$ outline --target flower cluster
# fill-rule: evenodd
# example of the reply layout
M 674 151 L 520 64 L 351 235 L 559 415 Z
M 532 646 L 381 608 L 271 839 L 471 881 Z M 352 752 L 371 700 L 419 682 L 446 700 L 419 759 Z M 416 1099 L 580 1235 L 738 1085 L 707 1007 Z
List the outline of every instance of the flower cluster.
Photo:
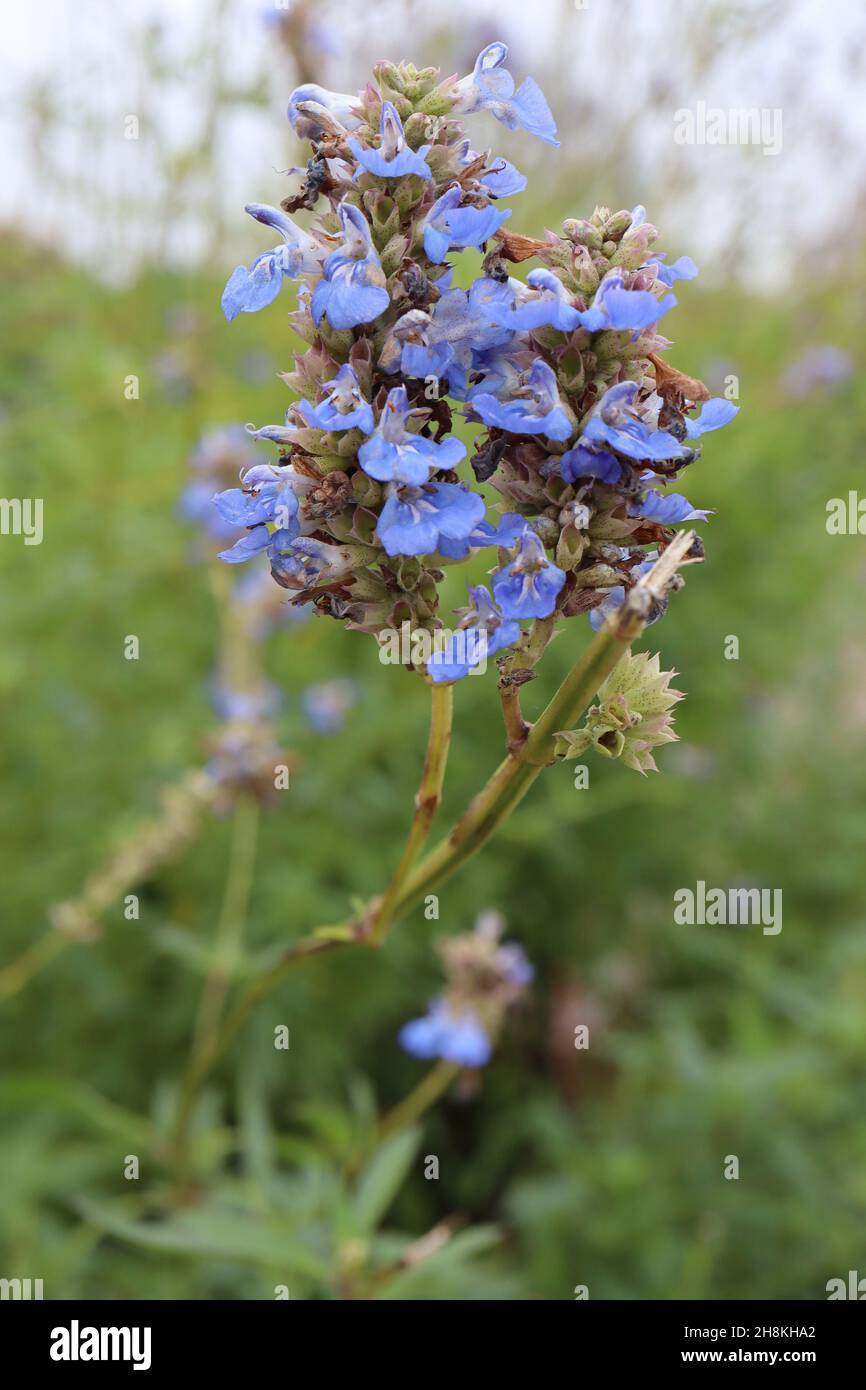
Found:
M 446 988 L 443 994 L 432 1000 L 426 1014 L 406 1024 L 400 1031 L 400 1043 L 406 1051 L 421 1059 L 440 1059 L 470 1068 L 479 1068 L 489 1061 L 507 1011 L 520 1000 L 533 978 L 534 972 L 520 945 L 499 942 L 504 923 L 497 913 L 487 912 L 480 915 L 473 932 L 444 939 L 437 944 L 446 974 Z
M 470 77 L 438 81 L 438 71 L 382 62 L 375 69 L 376 83 L 351 96 L 308 84 L 292 93 L 287 116 L 298 136 L 311 142 L 311 159 L 279 209 L 251 203 L 248 213 L 279 236 L 279 244 L 231 274 L 221 302 L 228 318 L 270 305 L 288 279 L 299 283 L 292 325 L 309 346 L 283 378 L 294 394 L 282 424 L 248 427 L 253 438 L 279 446 L 278 462 L 252 467 L 215 501 L 221 519 L 242 534 L 221 556 L 232 565 L 262 553 L 291 600 L 377 636 L 401 627 L 440 629 L 439 592 L 446 568 L 485 548 L 493 559 L 491 586 L 475 585 L 459 623 L 475 640 L 445 647 L 425 669 L 432 681 L 457 681 L 486 653 L 520 650 L 532 640 L 523 623 L 589 614 L 595 625 L 620 604 L 653 553 L 665 549 L 677 524 L 707 517 L 670 485 L 700 457 L 700 436 L 729 422 L 737 408 L 667 363 L 660 322 L 677 303 L 671 287 L 698 274 L 688 256 L 669 263 L 643 210 L 596 212 L 538 240 L 511 231 L 503 201 L 519 194 L 527 181 L 508 161 L 470 147 L 462 119 L 485 108 L 505 125 L 557 145 L 554 119 L 531 77 L 515 86 L 502 43 L 483 50 Z M 469 248 L 484 256 L 468 290 L 452 285 L 452 256 Z M 483 484 L 500 494 L 499 513 L 488 519 Z M 508 267 L 532 259 L 537 263 L 522 281 Z M 309 230 L 292 219 L 302 208 L 317 214 Z

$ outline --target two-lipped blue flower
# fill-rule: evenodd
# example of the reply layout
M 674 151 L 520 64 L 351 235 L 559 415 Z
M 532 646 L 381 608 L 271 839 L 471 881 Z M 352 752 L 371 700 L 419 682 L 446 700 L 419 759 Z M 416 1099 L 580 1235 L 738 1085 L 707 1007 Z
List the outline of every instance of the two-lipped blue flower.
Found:
M 493 594 L 504 615 L 509 618 L 519 619 L 548 617 L 553 613 L 558 595 L 566 580 L 566 573 L 550 561 L 537 534 L 528 525 L 521 536 L 517 555 L 508 565 L 494 574 L 492 582 Z
M 506 159 L 496 156 L 478 179 L 494 198 L 507 198 L 524 190 L 527 184 L 527 179 L 517 168 Z M 464 168 L 475 162 L 479 158 L 479 154 L 471 148 L 468 138 L 459 145 L 457 155 L 459 165 Z
M 305 400 L 298 400 L 297 408 L 307 425 L 329 431 L 341 431 L 357 428 L 368 434 L 374 430 L 375 422 L 372 406 L 364 397 L 355 371 L 350 364 L 341 366 L 336 376 L 326 384 L 326 394 L 324 400 L 315 406 Z
M 412 174 L 429 181 L 433 176 L 425 158 L 431 147 L 427 144 L 414 151 L 407 145 L 400 116 L 391 102 L 383 101 L 380 122 L 380 146 L 377 150 L 363 146 L 355 137 L 351 138 L 346 142 L 360 165 L 355 177 L 363 170 L 383 178 L 394 178 Z
M 463 190 L 456 182 L 448 188 L 431 207 L 423 222 L 423 241 L 426 255 L 435 264 L 443 263 L 450 248 L 481 247 L 511 215 L 511 209 L 499 210 L 491 204 L 479 208 L 471 205 L 460 207 Z
M 284 244 L 262 254 L 248 268 L 242 265 L 235 268 L 223 291 L 221 306 L 227 319 L 231 321 L 241 312 L 254 312 L 270 304 L 277 297 L 284 279 L 320 272 L 325 252 L 321 246 L 282 212 L 266 205 L 248 204 L 244 210 L 255 219 L 278 230 L 284 238 Z
M 648 490 L 638 501 L 631 504 L 629 508 L 629 515 L 665 526 L 675 525 L 684 521 L 706 520 L 710 513 L 705 510 L 695 509 L 684 495 L 673 493 L 666 494 L 653 490 Z
M 610 387 L 595 406 L 583 431 L 582 440 L 583 444 L 606 445 L 632 459 L 660 461 L 681 457 L 686 452 L 681 444 L 670 434 L 649 424 L 640 416 L 637 401 L 639 389 L 638 382 L 626 381 Z
M 537 358 L 525 377 L 523 384 L 516 388 L 510 399 L 503 402 L 492 395 L 483 393 L 472 396 L 471 408 L 486 424 L 517 434 L 544 435 L 553 440 L 564 441 L 573 433 L 574 425 L 561 406 L 555 374 L 548 364 Z
M 290 95 L 287 111 L 288 120 L 298 135 L 303 133 L 299 128 L 303 123 L 304 113 L 301 109 L 302 105 L 311 103 L 322 108 L 347 130 L 357 129 L 362 123 L 362 115 L 358 112 L 359 100 L 357 95 L 334 92 L 313 83 L 298 86 Z
M 600 482 L 610 485 L 616 484 L 621 478 L 623 470 L 622 466 L 615 456 L 606 449 L 596 449 L 589 447 L 582 438 L 578 444 L 561 456 L 558 462 L 561 476 L 566 482 L 575 483 L 582 479 L 595 479 Z
M 415 1058 L 427 1060 L 437 1058 L 466 1067 L 476 1068 L 486 1065 L 492 1054 L 492 1044 L 477 1014 L 468 1008 L 456 1013 L 444 999 L 437 999 L 430 1004 L 427 1014 L 404 1025 L 399 1034 L 400 1045 Z
M 369 225 L 363 213 L 344 199 L 339 206 L 338 211 L 344 242 L 325 260 L 323 268 L 324 278 L 318 283 L 312 296 L 311 309 L 317 327 L 325 313 L 332 328 L 338 330 L 348 329 L 376 318 L 388 308 L 390 300 L 386 287 L 386 279 L 373 245 Z
M 721 398 L 713 398 L 704 403 L 696 418 L 685 417 L 686 421 L 686 431 L 688 438 L 697 438 L 705 433 L 721 428 L 731 421 L 739 413 L 739 406 L 728 400 Z
M 483 519 L 485 508 L 483 499 L 465 484 L 434 482 L 423 487 L 407 486 L 392 486 L 379 517 L 376 534 L 388 555 L 418 556 L 435 553 L 449 544 L 462 545 L 472 534 Z
M 274 524 L 282 542 L 299 534 L 298 512 L 299 504 L 295 489 L 295 474 L 290 467 L 281 468 L 270 464 L 261 464 L 249 469 L 242 479 L 243 487 L 225 490 L 214 497 L 214 504 L 221 518 L 233 527 L 250 529 L 230 549 L 220 553 L 220 558 L 230 563 L 240 563 L 269 548 L 272 538 L 266 523 Z
M 579 320 L 582 326 L 591 332 L 608 330 L 638 332 L 653 325 L 667 312 L 677 304 L 676 296 L 669 294 L 659 299 L 649 290 L 631 290 L 625 288 L 622 275 L 617 272 L 611 272 L 606 276 L 597 289 L 592 307 L 580 313 Z
M 481 521 L 464 540 L 458 541 L 450 540 L 440 537 L 439 549 L 441 554 L 452 560 L 458 560 L 466 558 L 472 550 L 495 546 L 505 549 L 513 549 L 519 541 L 527 525 L 526 518 L 517 513 L 510 512 L 502 515 L 495 526 L 486 521 Z
M 544 326 L 550 326 L 567 333 L 572 331 L 582 322 L 582 314 L 572 305 L 570 296 L 561 281 L 549 269 L 537 268 L 530 272 L 525 285 L 513 278 L 509 283 L 516 295 L 512 308 L 506 308 L 498 304 L 492 306 L 489 312 L 494 322 L 516 331 L 528 331 Z
M 454 87 L 455 114 L 470 114 L 483 109 L 490 110 L 494 117 L 511 130 L 520 128 L 554 146 L 558 146 L 555 121 L 538 84 L 531 78 L 526 78 L 517 91 L 511 73 L 503 66 L 507 58 L 508 48 L 503 42 L 494 42 L 481 51 L 477 59 L 472 74 L 458 82 Z
M 489 277 L 479 277 L 467 292 L 458 288 L 446 290 L 434 306 L 431 316 L 420 310 L 410 310 L 393 326 L 380 357 L 380 364 L 386 372 L 402 371 L 403 376 L 425 378 L 431 376 L 447 379 L 449 394 L 461 400 L 466 392 L 467 374 L 481 355 L 510 343 L 513 334 L 494 322 L 490 310 L 495 303 L 506 305 L 513 298 L 507 286 Z
M 451 635 L 445 647 L 433 653 L 427 665 L 428 675 L 435 684 L 462 679 L 489 657 L 518 641 L 522 630 L 516 620 L 506 618 L 498 608 L 484 586 L 470 587 L 469 592 L 472 606 L 465 615 L 458 630 Z
M 381 482 L 395 482 L 417 486 L 427 482 L 432 470 L 453 468 L 465 457 L 466 447 L 453 435 L 439 443 L 406 430 L 406 422 L 418 410 L 410 406 L 405 385 L 390 390 L 373 435 L 359 448 L 358 461 L 368 475 Z
M 669 266 L 664 263 L 665 253 L 658 253 L 650 256 L 650 262 L 655 264 L 657 269 L 657 280 L 670 288 L 678 280 L 689 281 L 697 277 L 699 271 L 694 261 L 687 255 L 681 256 Z

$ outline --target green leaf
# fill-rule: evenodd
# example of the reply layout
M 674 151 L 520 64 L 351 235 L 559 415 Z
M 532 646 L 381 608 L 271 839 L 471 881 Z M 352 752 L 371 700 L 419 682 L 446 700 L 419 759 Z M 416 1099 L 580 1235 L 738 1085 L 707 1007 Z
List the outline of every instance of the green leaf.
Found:
M 399 1133 L 388 1139 L 374 1154 L 358 1180 L 353 1206 L 353 1213 L 360 1234 L 365 1235 L 372 1233 L 395 1198 L 407 1175 L 420 1143 L 420 1129 L 414 1128 Z
M 74 1204 L 83 1217 L 105 1232 L 129 1243 L 150 1249 L 192 1257 L 228 1258 L 247 1263 L 268 1265 L 281 1272 L 321 1279 L 327 1278 L 328 1264 L 301 1241 L 283 1218 L 234 1209 L 215 1203 L 180 1213 L 165 1220 L 149 1222 L 129 1218 L 119 1209 L 87 1199 L 80 1199 Z
M 378 1300 L 404 1299 L 420 1296 L 431 1282 L 438 1282 L 445 1274 L 451 1279 L 476 1256 L 493 1248 L 501 1242 L 502 1234 L 498 1228 L 491 1226 L 478 1226 L 459 1233 L 433 1254 L 399 1273 L 385 1284 L 376 1294 Z

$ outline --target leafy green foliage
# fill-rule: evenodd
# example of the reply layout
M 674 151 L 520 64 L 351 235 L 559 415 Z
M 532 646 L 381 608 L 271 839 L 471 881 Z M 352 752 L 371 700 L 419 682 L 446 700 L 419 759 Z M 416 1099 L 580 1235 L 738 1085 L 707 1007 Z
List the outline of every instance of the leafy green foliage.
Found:
M 681 295 L 677 363 L 720 389 L 725 372 L 738 374 L 743 411 L 689 480 L 689 498 L 718 512 L 707 530 L 708 565 L 694 570 L 647 642 L 689 695 L 676 709 L 681 744 L 659 750 L 660 776 L 646 780 L 588 752 L 590 788 L 577 791 L 568 762 L 548 771 L 490 847 L 441 890 L 438 923 L 412 912 L 381 955 L 337 952 L 308 962 L 278 991 L 215 1074 L 195 1118 L 195 1204 L 176 1203 L 165 1170 L 171 1115 L 220 902 L 229 824 L 212 819 L 191 852 L 142 889 L 140 921 L 107 915 L 101 941 L 70 948 L 0 1011 L 4 1058 L 0 1192 L 3 1273 L 44 1277 L 46 1297 L 270 1298 L 282 1282 L 293 1297 L 570 1298 L 580 1282 L 596 1297 L 822 1297 L 826 1280 L 862 1263 L 866 1097 L 862 1061 L 866 939 L 862 902 L 864 699 L 862 537 L 827 537 L 824 504 L 860 482 L 866 403 L 862 373 L 836 398 L 785 399 L 778 378 L 801 339 L 859 342 L 862 304 L 835 289 L 787 307 L 691 288 Z M 129 291 L 109 291 L 20 247 L 8 246 L 7 331 L 0 354 L 3 495 L 45 497 L 45 543 L 0 542 L 0 654 L 4 961 L 43 934 L 49 903 L 74 894 L 84 876 L 156 805 L 160 787 L 201 756 L 216 627 L 205 567 L 190 562 L 191 537 L 173 513 L 189 448 L 204 427 L 232 419 L 274 420 L 291 348 L 281 311 L 224 327 L 215 282 L 154 274 Z M 333 623 L 313 621 L 273 639 L 269 675 L 287 691 L 280 733 L 301 758 L 289 793 L 265 819 L 248 933 L 250 959 L 346 913 L 350 898 L 379 891 L 395 861 L 420 769 L 426 708 L 423 688 Z M 415 1134 L 375 1147 L 375 1114 L 400 1100 L 424 1072 L 395 1046 L 396 1031 L 438 987 L 432 936 L 466 929 L 481 908 L 497 907 L 539 970 L 530 1005 L 511 1026 L 475 1097 L 451 1093 Z M 456 815 L 502 754 L 493 676 L 463 682 L 442 823 Z M 785 928 L 777 938 L 754 929 L 674 926 L 672 893 L 695 882 L 782 886 Z M 361 697 L 342 736 L 317 739 L 300 714 L 302 687 L 339 673 L 357 680 Z M 551 649 L 523 701 L 530 718 L 572 661 L 576 624 Z M 140 636 L 141 660 L 122 660 L 127 633 Z M 290 1026 L 290 1050 L 273 1049 L 275 1025 Z M 140 375 L 141 399 L 123 399 L 127 374 Z M 589 1024 L 590 1049 L 574 1050 L 574 1027 Z M 740 1156 L 740 1180 L 723 1179 L 727 1154 Z M 139 1155 L 141 1179 L 123 1178 L 126 1155 Z M 424 1178 L 425 1155 L 439 1157 L 439 1180 Z M 193 328 L 177 326 L 179 302 L 194 312 Z M 739 637 L 739 660 L 723 656 L 728 635 Z M 452 581 L 444 611 L 464 599 Z

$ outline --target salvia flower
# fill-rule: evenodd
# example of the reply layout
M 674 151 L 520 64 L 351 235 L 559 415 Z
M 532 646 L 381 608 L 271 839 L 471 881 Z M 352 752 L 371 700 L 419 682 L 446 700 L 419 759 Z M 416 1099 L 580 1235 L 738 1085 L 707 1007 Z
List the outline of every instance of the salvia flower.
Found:
M 375 422 L 372 406 L 365 400 L 355 371 L 349 364 L 343 364 L 334 379 L 326 384 L 326 394 L 324 400 L 316 406 L 305 400 L 299 401 L 297 407 L 307 425 L 327 431 L 339 431 L 357 428 L 368 434 L 374 430 Z
M 553 440 L 566 440 L 573 432 L 574 426 L 561 407 L 556 377 L 550 366 L 540 359 L 535 361 L 526 376 L 524 384 L 515 390 L 510 400 L 502 401 L 486 393 L 472 396 L 472 410 L 486 423 L 515 434 L 544 435 Z
M 214 498 L 214 504 L 220 516 L 233 527 L 253 528 L 257 533 L 252 543 L 248 537 L 242 537 L 230 553 L 234 562 L 248 558 L 258 550 L 267 548 L 260 529 L 267 523 L 273 523 L 279 530 L 297 533 L 299 503 L 295 488 L 296 480 L 293 468 L 262 464 L 247 470 L 242 479 L 242 487 L 225 490 Z M 227 558 L 227 552 L 221 552 L 221 558 Z
M 549 617 L 554 610 L 557 597 L 565 582 L 565 572 L 550 561 L 538 536 L 530 527 L 526 527 L 520 539 L 516 557 L 506 566 L 494 574 L 492 583 L 494 596 L 506 617 L 518 619 Z
M 356 683 L 348 679 L 336 679 L 310 685 L 305 688 L 302 695 L 302 705 L 305 717 L 315 733 L 325 736 L 331 736 L 338 733 L 344 726 L 349 712 L 356 699 Z
M 369 476 L 381 482 L 398 482 L 417 486 L 429 480 L 432 469 L 453 469 L 466 454 L 465 446 L 454 437 L 439 443 L 406 430 L 406 422 L 413 413 L 417 414 L 409 404 L 406 388 L 400 385 L 390 391 L 375 430 L 370 439 L 362 445 L 358 453 L 359 464 Z
M 404 1050 L 423 1060 L 441 1059 L 469 1068 L 480 1068 L 489 1061 L 508 1012 L 522 999 L 535 974 L 521 947 L 512 943 L 499 944 L 504 924 L 498 913 L 485 912 L 478 917 L 474 931 L 441 940 L 436 944 L 445 969 L 446 985 L 444 993 L 434 998 L 423 1016 L 408 1023 L 400 1030 L 399 1041 Z
M 284 244 L 260 255 L 248 269 L 241 265 L 234 270 L 225 287 L 221 302 L 226 318 L 232 320 L 241 312 L 254 312 L 272 303 L 280 291 L 284 278 L 295 278 L 302 274 L 316 273 L 320 269 L 325 249 L 280 211 L 267 205 L 247 204 L 245 210 L 257 220 L 278 230 L 284 238 Z
M 581 323 L 583 316 L 574 306 L 561 280 L 547 269 L 535 269 L 528 274 L 526 286 L 517 281 L 510 282 L 516 291 L 516 301 L 511 309 L 495 303 L 487 311 L 494 322 L 517 331 L 530 330 L 549 325 L 569 334 Z
M 524 190 L 527 184 L 527 179 L 513 164 L 501 157 L 493 157 L 491 162 L 487 164 L 478 181 L 485 186 L 491 196 L 498 198 L 511 197 Z M 466 169 L 482 157 L 471 149 L 468 138 L 459 146 L 458 159 L 461 167 Z
M 437 1058 L 469 1068 L 479 1068 L 486 1065 L 492 1055 L 492 1043 L 476 1012 L 471 1009 L 457 1011 L 443 999 L 431 1001 L 427 1014 L 404 1025 L 399 1034 L 399 1040 L 403 1049 L 419 1059 L 430 1060 Z
M 622 275 L 614 272 L 606 276 L 597 290 L 592 307 L 579 315 L 580 324 L 589 331 L 593 332 L 606 330 L 638 332 L 653 325 L 678 302 L 672 293 L 659 300 L 651 291 L 625 288 Z
M 316 286 L 312 299 L 312 317 L 317 326 L 325 314 L 332 328 L 342 330 L 372 321 L 388 308 L 390 301 L 380 262 L 373 245 L 368 222 L 361 211 L 344 200 L 340 204 L 338 211 L 343 234 L 343 244 L 326 259 L 323 269 L 324 277 Z
M 492 205 L 478 207 L 471 205 L 461 206 L 462 190 L 459 184 L 452 184 L 430 208 L 423 225 L 424 250 L 433 263 L 442 263 L 451 248 L 481 247 L 511 215 L 511 209 L 500 211 Z
M 721 428 L 732 420 L 739 413 L 739 407 L 732 402 L 721 398 L 713 398 L 705 402 L 696 418 L 686 418 L 686 433 L 688 438 L 697 438 L 706 433 Z
M 583 443 L 606 445 L 631 459 L 663 461 L 681 457 L 686 451 L 674 436 L 661 429 L 653 428 L 642 419 L 637 408 L 638 384 L 632 381 L 626 381 L 611 387 L 596 405 L 582 435 Z
M 400 117 L 392 103 L 386 100 L 382 105 L 380 127 L 380 147 L 376 150 L 365 148 L 357 139 L 351 138 L 346 142 L 360 165 L 358 172 L 365 171 L 384 178 L 394 178 L 412 174 L 429 181 L 433 175 L 424 157 L 429 151 L 430 145 L 423 145 L 415 152 L 407 146 Z
M 558 146 L 555 121 L 541 90 L 532 78 L 526 78 L 516 92 L 514 79 L 504 65 L 508 55 L 508 48 L 503 42 L 493 42 L 478 55 L 472 74 L 456 84 L 454 90 L 454 113 L 466 115 L 487 108 L 503 125 L 512 130 L 520 128 L 554 146 Z
M 388 556 L 414 556 L 431 554 L 451 545 L 461 546 L 468 543 L 484 514 L 484 500 L 465 485 L 435 482 L 423 487 L 402 486 L 391 489 L 380 515 L 376 533 Z
M 287 114 L 289 122 L 298 135 L 304 138 L 311 132 L 303 127 L 311 124 L 309 115 L 305 118 L 305 110 L 317 107 L 328 113 L 346 130 L 352 130 L 362 124 L 362 119 L 358 112 L 359 98 L 350 94 L 336 93 L 314 83 L 308 83 L 300 86 L 293 91 L 289 99 Z
M 476 666 L 502 649 L 513 646 L 521 637 L 521 628 L 515 620 L 505 618 L 483 585 L 469 588 L 471 607 L 466 611 L 457 632 L 452 634 L 445 647 L 433 653 L 427 667 L 428 674 L 435 684 L 463 679 Z

